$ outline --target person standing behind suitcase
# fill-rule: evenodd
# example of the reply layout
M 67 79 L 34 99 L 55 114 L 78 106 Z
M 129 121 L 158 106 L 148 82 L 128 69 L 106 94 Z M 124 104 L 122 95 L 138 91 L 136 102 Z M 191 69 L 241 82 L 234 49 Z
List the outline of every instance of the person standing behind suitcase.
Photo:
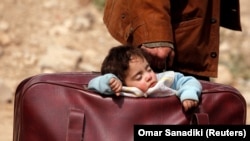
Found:
M 93 90 L 105 95 L 129 96 L 138 97 L 144 96 L 153 97 L 159 97 L 171 95 L 177 95 L 181 101 L 185 112 L 198 105 L 199 98 L 201 93 L 202 87 L 198 80 L 191 76 L 184 76 L 183 74 L 169 70 L 161 73 L 155 73 L 149 65 L 145 55 L 141 49 L 128 46 L 120 46 L 111 48 L 108 55 L 105 58 L 102 64 L 101 69 L 101 75 L 90 80 L 88 85 L 88 89 Z
M 199 79 L 207 80 L 211 77 L 217 77 L 218 73 L 219 47 L 219 28 L 220 26 L 234 30 L 238 30 L 241 31 L 239 4 L 239 0 L 159 0 L 106 0 L 103 19 L 106 26 L 111 35 L 117 40 L 123 44 L 127 45 L 131 45 L 135 47 L 141 47 L 154 57 L 154 58 L 150 64 L 154 71 L 160 72 L 165 69 L 168 68 L 185 74 L 194 76 Z

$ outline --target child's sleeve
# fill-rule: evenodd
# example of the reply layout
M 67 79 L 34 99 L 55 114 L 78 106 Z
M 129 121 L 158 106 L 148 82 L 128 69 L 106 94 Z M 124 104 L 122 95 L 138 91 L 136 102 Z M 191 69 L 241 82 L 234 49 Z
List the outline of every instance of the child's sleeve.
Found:
M 171 87 L 176 90 L 177 90 L 177 95 L 180 99 L 182 101 L 186 99 L 189 99 L 199 101 L 199 98 L 201 94 L 202 89 L 202 85 L 201 84 L 197 79 L 192 76 L 184 76 L 183 74 L 176 72 L 175 73 L 174 81 Z
M 88 89 L 91 90 L 97 91 L 98 92 L 102 94 L 109 95 L 115 94 L 114 93 L 111 89 L 109 85 L 109 83 L 110 79 L 114 77 L 117 78 L 114 74 L 108 73 L 110 74 L 107 74 L 95 77 L 96 78 L 91 79 L 88 85 Z

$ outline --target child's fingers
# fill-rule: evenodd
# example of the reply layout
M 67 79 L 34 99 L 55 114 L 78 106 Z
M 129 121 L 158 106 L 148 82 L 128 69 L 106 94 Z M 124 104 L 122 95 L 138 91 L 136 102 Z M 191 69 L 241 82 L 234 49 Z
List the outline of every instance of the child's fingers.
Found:
M 122 82 L 121 84 L 120 80 L 113 78 L 112 78 L 109 83 L 110 87 L 115 93 L 119 93 L 121 91 L 122 87 Z
M 120 96 L 120 92 L 114 94 L 117 96 Z
M 185 100 L 184 99 L 183 104 L 184 111 L 187 111 L 194 107 L 198 106 L 198 102 L 193 100 Z

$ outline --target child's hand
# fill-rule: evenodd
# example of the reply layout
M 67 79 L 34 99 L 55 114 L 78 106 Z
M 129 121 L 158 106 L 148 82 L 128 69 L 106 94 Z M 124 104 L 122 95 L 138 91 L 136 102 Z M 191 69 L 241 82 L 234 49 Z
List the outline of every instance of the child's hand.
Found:
M 185 113 L 186 112 L 194 107 L 197 107 L 198 105 L 198 101 L 187 99 L 188 100 L 184 100 L 182 103 Z
M 111 78 L 109 82 L 109 83 L 111 90 L 115 92 L 116 96 L 119 96 L 122 88 L 122 84 L 120 80 L 116 78 Z

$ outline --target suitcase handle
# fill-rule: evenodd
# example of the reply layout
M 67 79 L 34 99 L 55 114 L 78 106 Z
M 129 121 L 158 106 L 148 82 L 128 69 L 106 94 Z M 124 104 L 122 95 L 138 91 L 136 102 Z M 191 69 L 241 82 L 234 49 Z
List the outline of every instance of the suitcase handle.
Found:
M 83 111 L 79 109 L 70 109 L 69 111 L 68 120 L 69 118 L 68 123 L 68 127 L 66 137 L 66 141 L 81 141 L 83 138 L 83 132 L 84 122 L 84 118 L 85 116 Z
M 208 114 L 204 113 L 194 113 L 191 119 L 191 124 L 194 125 L 208 125 L 209 123 L 209 118 Z

